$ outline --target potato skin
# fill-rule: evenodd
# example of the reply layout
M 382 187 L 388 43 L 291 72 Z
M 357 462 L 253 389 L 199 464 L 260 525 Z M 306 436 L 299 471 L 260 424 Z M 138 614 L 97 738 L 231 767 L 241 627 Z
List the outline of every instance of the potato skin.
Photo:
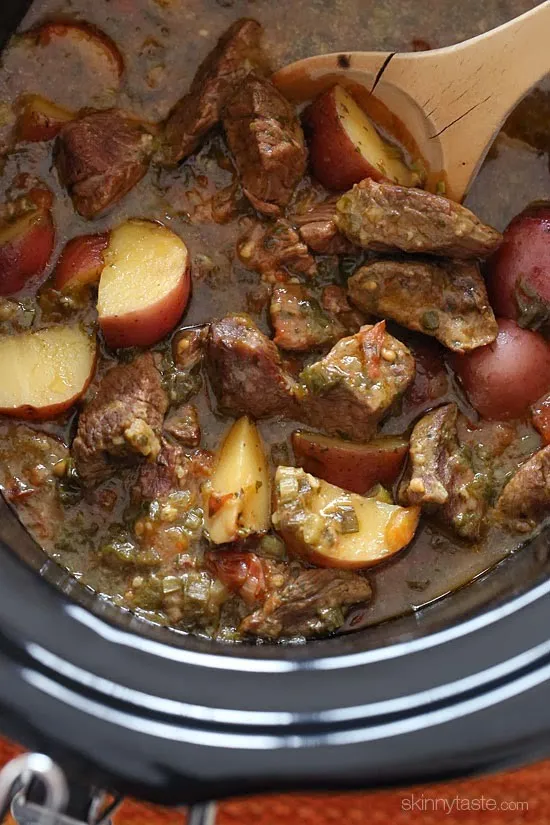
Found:
M 46 267 L 52 253 L 55 239 L 55 228 L 50 211 L 45 209 L 39 209 L 35 212 L 26 214 L 17 219 L 8 229 L 9 237 L 0 229 L 0 296 L 8 296 L 18 292 L 26 286 L 28 281 L 42 273 Z
M 83 57 L 88 53 L 92 65 L 95 58 L 92 49 L 99 53 L 103 54 L 104 58 L 109 65 L 114 77 L 118 82 L 124 70 L 124 61 L 116 43 L 103 31 L 95 26 L 85 21 L 69 22 L 60 20 L 47 22 L 29 32 L 25 36 L 34 40 L 39 45 L 47 45 L 51 40 L 69 38 L 80 45 Z
M 65 246 L 56 265 L 54 287 L 59 290 L 67 290 L 90 283 L 97 283 L 104 265 L 104 258 L 103 253 L 107 247 L 109 238 L 108 232 L 103 234 L 78 236 L 70 240 Z
M 516 320 L 521 326 L 535 330 L 548 324 L 550 320 L 550 203 L 540 203 L 532 205 L 514 218 L 504 232 L 502 245 L 492 257 L 488 268 L 487 287 L 491 303 L 495 312 L 499 316 Z
M 523 417 L 534 402 L 550 389 L 550 346 L 539 333 L 523 329 L 512 319 L 498 319 L 499 332 L 495 342 L 466 354 L 452 356 L 451 363 L 462 384 L 470 402 L 483 418 L 495 420 L 505 420 Z
M 335 86 L 324 93 L 313 102 L 304 114 L 304 123 L 308 140 L 310 160 L 315 177 L 328 189 L 338 191 L 346 190 L 366 177 L 371 177 L 376 180 L 386 180 L 381 172 L 370 164 L 356 148 L 344 130 L 338 114 L 335 96 Z
M 399 436 L 382 437 L 365 444 L 359 444 L 314 433 L 295 431 L 292 436 L 292 445 L 298 465 L 302 467 L 309 473 L 330 483 L 355 493 L 364 494 L 376 484 L 391 485 L 397 478 L 408 450 L 408 440 Z

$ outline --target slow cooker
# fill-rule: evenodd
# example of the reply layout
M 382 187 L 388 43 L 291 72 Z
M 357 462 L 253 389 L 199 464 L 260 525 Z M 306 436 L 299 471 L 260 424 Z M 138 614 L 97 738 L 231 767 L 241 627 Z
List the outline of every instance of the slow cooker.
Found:
M 4 501 L 0 501 L 0 731 L 31 749 L 48 753 L 76 785 L 95 786 L 168 804 L 192 804 L 229 795 L 271 790 L 369 788 L 425 782 L 499 769 L 544 757 L 550 752 L 550 724 L 547 709 L 550 698 L 550 570 L 548 533 L 544 531 L 523 549 L 453 595 L 417 612 L 375 627 L 304 645 L 230 645 L 212 642 L 153 625 L 97 596 L 60 568 L 33 541 Z M 5 40 L 23 16 L 29 0 L 4 0 L 0 7 L 0 38 Z

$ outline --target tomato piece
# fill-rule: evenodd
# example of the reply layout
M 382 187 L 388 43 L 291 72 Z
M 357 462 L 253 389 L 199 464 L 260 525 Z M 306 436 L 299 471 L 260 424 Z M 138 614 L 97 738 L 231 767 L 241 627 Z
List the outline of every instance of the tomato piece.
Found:
M 263 598 L 267 591 L 263 562 L 256 554 L 249 552 L 228 551 L 207 552 L 206 560 L 209 570 L 230 590 L 236 593 L 248 604 L 254 604 Z

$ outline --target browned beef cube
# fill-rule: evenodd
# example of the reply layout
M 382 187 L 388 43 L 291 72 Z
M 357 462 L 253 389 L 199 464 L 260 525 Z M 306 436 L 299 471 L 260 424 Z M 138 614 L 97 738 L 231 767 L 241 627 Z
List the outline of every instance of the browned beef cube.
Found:
M 306 246 L 300 239 L 295 229 L 286 220 L 280 219 L 271 225 L 258 221 L 251 222 L 237 244 L 237 253 L 241 261 L 247 268 L 252 269 L 260 273 L 265 281 L 272 282 L 287 281 L 289 276 L 302 275 L 313 278 L 317 272 L 316 265 Z
M 303 133 L 294 108 L 269 80 L 250 74 L 227 103 L 223 117 L 223 122 L 229 147 L 233 154 L 245 194 L 256 209 L 268 215 L 278 215 L 289 202 L 297 184 L 305 173 L 307 156 Z
M 346 333 L 340 323 L 325 312 L 315 298 L 302 286 L 298 284 L 288 284 L 274 289 L 272 294 L 270 308 L 271 322 L 275 331 L 274 343 L 282 349 L 290 351 L 309 351 L 325 347 L 333 344 Z
M 164 426 L 164 431 L 174 438 L 181 444 L 190 447 L 195 447 L 199 446 L 201 439 L 201 434 L 200 423 L 197 410 L 192 404 L 186 404 L 179 408 L 166 419 Z
M 324 358 L 308 367 L 299 376 L 306 390 L 302 397 L 302 419 L 332 435 L 344 436 L 356 441 L 366 441 L 373 437 L 379 423 L 396 399 L 400 397 L 415 377 L 415 360 L 404 345 L 385 331 L 385 321 L 373 326 L 365 326 L 355 335 L 340 340 Z
M 0 430 L 0 491 L 16 510 L 20 519 L 37 540 L 50 552 L 54 550 L 54 545 L 64 524 L 63 493 L 66 481 L 66 471 L 70 469 L 67 447 L 60 441 L 44 432 L 37 431 L 22 423 L 5 419 Z M 67 488 L 66 493 L 72 492 Z
M 350 305 L 345 290 L 341 287 L 335 284 L 331 284 L 324 288 L 321 297 L 321 305 L 330 316 L 337 320 L 344 329 L 344 334 L 349 335 L 356 334 L 365 323 L 367 319 L 356 309 Z
M 544 519 L 550 515 L 550 446 L 547 446 L 537 452 L 522 464 L 505 486 L 496 504 L 496 510 L 510 527 L 517 532 L 530 532 Z
M 319 254 L 351 254 L 357 251 L 357 247 L 341 233 L 335 223 L 336 203 L 338 198 L 334 197 L 317 205 L 305 212 L 292 215 L 291 220 L 298 228 L 301 237 L 308 248 Z
M 72 451 L 78 473 L 84 484 L 90 486 L 110 476 L 120 468 L 144 459 L 155 461 L 160 451 L 160 437 L 164 418 L 168 405 L 167 398 L 161 384 L 161 376 L 157 368 L 152 354 L 147 353 L 135 359 L 132 363 L 115 366 L 101 379 L 94 397 L 86 406 L 79 418 L 77 434 L 72 445 Z
M 348 290 L 352 302 L 366 313 L 393 320 L 406 327 L 433 336 L 450 349 L 457 352 L 465 352 L 490 343 L 496 339 L 498 328 L 477 263 L 458 261 L 425 262 L 380 260 L 364 266 L 348 280 Z
M 389 183 L 379 182 L 366 178 L 339 199 L 336 206 L 336 225 L 345 236 L 354 243 L 366 249 L 388 252 L 399 250 L 411 253 L 427 253 L 464 259 L 486 257 L 501 244 L 502 236 L 498 231 L 484 224 L 469 210 L 457 203 L 440 196 L 415 188 L 402 187 Z
M 405 506 L 420 505 L 429 513 L 437 513 L 461 537 L 471 540 L 479 538 L 488 504 L 488 479 L 486 474 L 474 472 L 468 447 L 460 444 L 457 435 L 457 425 L 458 407 L 453 403 L 442 406 L 422 417 L 415 426 L 411 435 L 408 467 L 399 489 L 399 502 Z
M 137 184 L 147 171 L 153 148 L 153 135 L 141 122 L 115 109 L 102 111 L 93 111 L 65 124 L 59 134 L 56 145 L 56 163 L 60 178 L 70 194 L 76 211 L 90 220 L 117 202 Z
M 262 29 L 259 23 L 251 19 L 241 19 L 232 24 L 219 40 L 216 46 L 201 63 L 192 82 L 189 92 L 173 108 L 165 124 L 164 146 L 161 152 L 161 162 L 173 166 L 193 152 L 207 132 L 220 120 L 223 108 L 229 97 L 242 83 L 247 74 L 253 69 L 263 75 L 268 69 L 267 61 L 260 44 Z
M 211 384 L 221 411 L 231 415 L 247 414 L 256 419 L 278 415 L 292 416 L 296 411 L 297 403 L 295 399 L 296 383 L 285 369 L 279 352 L 271 340 L 261 332 L 249 317 L 244 315 L 230 315 L 211 325 L 208 346 L 208 368 Z
M 243 633 L 273 639 L 281 637 L 301 635 L 309 637 L 336 630 L 344 623 L 346 611 L 350 606 L 366 602 L 370 599 L 372 592 L 369 582 L 361 574 L 343 570 L 330 569 L 313 569 L 305 570 L 293 569 L 286 583 L 279 589 L 269 595 L 262 607 L 257 610 L 243 620 L 239 628 Z
M 210 476 L 213 466 L 214 457 L 212 453 L 202 450 L 198 450 L 189 453 L 184 451 L 181 446 L 169 443 L 166 439 L 162 439 L 161 449 L 155 462 L 143 464 L 140 468 L 138 477 L 132 492 L 132 498 L 134 502 L 159 500 L 177 490 L 187 490 L 196 493 L 203 481 Z

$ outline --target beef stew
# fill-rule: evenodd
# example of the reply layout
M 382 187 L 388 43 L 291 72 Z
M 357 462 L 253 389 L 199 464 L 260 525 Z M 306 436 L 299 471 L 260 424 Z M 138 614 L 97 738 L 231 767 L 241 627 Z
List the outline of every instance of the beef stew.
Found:
M 246 18 L 233 24 L 212 47 L 194 75 L 189 65 L 177 79 L 162 58 L 171 35 L 160 23 L 175 14 L 169 3 L 132 5 L 133 24 L 121 39 L 111 36 L 115 27 L 81 3 L 91 22 L 37 14 L 7 48 L 0 82 L 3 103 L 0 250 L 0 361 L 3 378 L 0 402 L 0 486 L 30 531 L 53 558 L 98 592 L 154 622 L 224 640 L 296 640 L 373 624 L 419 607 L 460 587 L 520 547 L 550 512 L 544 448 L 538 401 L 550 391 L 550 348 L 544 336 L 544 273 L 519 289 L 506 268 L 507 320 L 496 319 L 483 280 L 490 274 L 491 298 L 500 291 L 498 271 L 517 262 L 497 228 L 506 221 L 475 190 L 470 202 L 486 220 L 444 197 L 444 175 L 429 192 L 425 164 L 381 123 L 372 123 L 362 154 L 372 153 L 343 191 L 326 190 L 308 166 L 308 149 L 315 145 L 315 171 L 323 166 L 322 144 L 333 138 L 318 110 L 332 101 L 324 95 L 303 114 L 283 98 L 269 79 L 270 51 L 262 45 L 261 24 Z M 68 85 L 59 81 L 59 59 L 67 61 Z M 512 384 L 514 404 L 506 397 L 505 384 Z

